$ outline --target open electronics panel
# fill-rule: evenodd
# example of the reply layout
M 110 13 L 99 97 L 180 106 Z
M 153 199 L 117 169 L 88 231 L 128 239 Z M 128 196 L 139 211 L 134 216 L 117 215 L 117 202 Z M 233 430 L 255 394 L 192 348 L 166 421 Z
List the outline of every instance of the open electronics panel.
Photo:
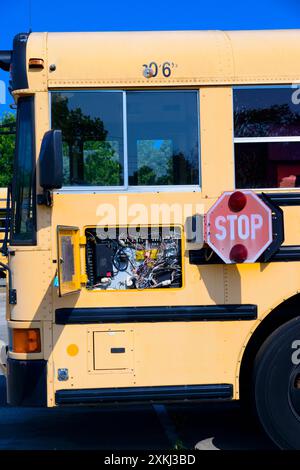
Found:
M 106 229 L 93 227 L 85 229 L 86 241 L 86 269 L 88 278 L 87 289 L 113 290 L 171 288 L 177 288 L 182 287 L 182 232 L 180 227 L 118 227 Z

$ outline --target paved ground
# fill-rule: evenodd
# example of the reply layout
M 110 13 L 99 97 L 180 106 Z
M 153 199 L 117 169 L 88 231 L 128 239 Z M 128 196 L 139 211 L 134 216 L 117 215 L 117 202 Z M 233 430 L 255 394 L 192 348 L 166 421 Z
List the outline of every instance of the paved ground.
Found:
M 210 403 L 164 406 L 131 406 L 96 408 L 89 407 L 81 408 L 49 409 L 25 409 L 11 408 L 6 405 L 5 388 L 5 377 L 0 375 L 0 449 L 114 449 L 118 450 L 131 449 L 155 450 L 180 448 L 205 450 L 210 449 L 249 449 L 266 450 L 275 448 L 258 426 L 246 420 L 237 403 Z M 7 335 L 4 314 L 4 289 L 0 288 L 0 339 L 6 339 Z

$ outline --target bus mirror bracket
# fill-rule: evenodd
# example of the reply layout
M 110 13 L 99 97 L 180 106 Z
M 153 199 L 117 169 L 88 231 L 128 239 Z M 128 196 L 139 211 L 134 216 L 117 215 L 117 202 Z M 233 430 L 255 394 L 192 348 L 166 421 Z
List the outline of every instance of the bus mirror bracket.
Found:
M 62 134 L 61 130 L 51 130 L 46 132 L 43 138 L 39 158 L 39 163 L 40 185 L 43 189 L 43 194 L 38 195 L 38 204 L 52 205 L 52 197 L 51 192 L 52 190 L 61 188 L 63 183 L 63 163 L 62 140 Z
M 17 303 L 17 291 L 13 287 L 12 273 L 10 267 L 7 265 L 1 262 L 0 261 L 0 265 L 2 269 L 8 272 L 9 289 L 8 290 L 8 301 L 9 305 L 16 305 Z
M 47 190 L 43 190 L 43 193 L 37 195 L 37 204 L 40 205 L 46 205 L 47 207 L 51 207 L 53 202 L 52 194 L 51 191 Z

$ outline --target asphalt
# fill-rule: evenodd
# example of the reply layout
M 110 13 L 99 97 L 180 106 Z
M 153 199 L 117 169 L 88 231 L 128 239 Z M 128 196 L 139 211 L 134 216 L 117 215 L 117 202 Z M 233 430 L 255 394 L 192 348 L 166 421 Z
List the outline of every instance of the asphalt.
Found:
M 13 408 L 6 404 L 5 376 L 0 375 L 0 450 L 68 450 L 79 449 L 154 450 L 189 449 L 210 450 L 273 450 L 274 446 L 257 423 L 244 415 L 238 403 L 211 403 L 147 406 L 82 407 L 42 409 L 34 408 Z M 7 340 L 7 331 L 5 319 L 5 291 L 0 287 L 0 339 Z

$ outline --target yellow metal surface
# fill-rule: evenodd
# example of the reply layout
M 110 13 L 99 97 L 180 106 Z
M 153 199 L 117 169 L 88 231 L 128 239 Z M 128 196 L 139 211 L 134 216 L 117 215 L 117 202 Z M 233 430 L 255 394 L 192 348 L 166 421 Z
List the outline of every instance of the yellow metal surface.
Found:
M 228 87 L 207 87 L 200 90 L 200 127 L 201 149 L 201 174 L 202 196 L 205 198 L 215 197 L 220 195 L 222 191 L 234 189 L 234 162 L 233 139 L 233 125 L 232 104 L 233 102 L 232 89 Z
M 26 60 L 37 57 L 44 59 L 45 68 L 40 71 L 28 71 L 30 89 L 15 94 L 35 93 L 36 129 L 36 154 L 38 159 L 42 136 L 50 127 L 49 90 L 56 88 L 123 88 L 176 87 L 200 90 L 201 185 L 196 191 L 110 192 L 68 193 L 59 190 L 53 193 L 53 207 L 37 206 L 37 246 L 12 247 L 9 259 L 18 300 L 16 306 L 10 306 L 7 316 L 12 325 L 42 324 L 42 357 L 48 361 L 48 405 L 53 407 L 55 390 L 83 388 L 230 383 L 234 385 L 234 398 L 239 397 L 239 370 L 245 347 L 258 325 L 277 305 L 300 291 L 300 262 L 244 265 L 190 265 L 188 250 L 200 247 L 184 240 L 183 251 L 183 288 L 142 291 L 88 291 L 85 286 L 85 228 L 99 224 L 102 206 L 111 204 L 115 209 L 116 218 L 126 226 L 134 223 L 124 208 L 138 202 L 148 208 L 153 204 L 192 206 L 192 213 L 184 217 L 184 223 L 192 214 L 203 216 L 224 190 L 234 190 L 234 166 L 232 84 L 291 84 L 300 80 L 300 30 L 283 31 L 221 32 L 68 33 L 30 34 Z M 220 304 L 258 304 L 258 319 L 251 321 L 230 321 L 100 324 L 63 326 L 54 324 L 56 308 L 140 307 L 144 306 L 215 305 Z M 72 237 L 74 250 L 74 275 L 71 280 L 60 284 L 64 296 L 60 297 L 53 282 L 59 265 L 57 226 L 67 226 L 63 235 Z M 300 245 L 299 207 L 284 207 L 285 244 Z M 143 64 L 173 62 L 171 77 L 145 78 Z M 57 377 L 57 368 L 68 368 L 70 380 L 62 383 Z M 162 216 L 157 214 L 150 220 L 153 225 L 163 224 Z M 148 225 L 147 212 L 141 214 L 138 224 Z M 125 353 L 111 353 L 112 348 L 125 348 Z M 275 192 L 297 192 L 297 189 L 279 189 Z M 176 214 L 173 223 L 183 225 L 180 217 Z M 115 221 L 107 217 L 106 224 L 116 226 Z M 51 63 L 56 65 L 55 71 L 48 70 Z
M 151 292 L 143 290 L 135 291 L 127 290 L 115 292 L 110 290 L 98 292 L 83 288 L 80 293 L 61 298 L 54 296 L 54 309 L 70 306 L 84 307 L 86 306 L 99 307 L 99 296 L 102 307 L 118 306 L 175 305 L 185 304 L 190 305 L 197 304 L 208 305 L 214 302 L 222 304 L 224 300 L 223 291 L 223 269 L 221 265 L 213 268 L 209 266 L 191 266 L 188 261 L 188 253 L 183 241 L 183 288 L 161 289 L 152 289 Z M 53 253 L 56 249 L 56 227 L 63 224 L 67 226 L 71 224 L 72 219 L 74 225 L 79 227 L 82 235 L 90 220 L 99 220 L 97 214 L 102 205 L 110 204 L 116 208 L 118 218 L 119 210 L 123 210 L 119 199 L 121 195 L 112 193 L 100 194 L 69 194 L 55 193 L 53 200 L 52 231 Z M 169 205 L 176 204 L 180 206 L 187 204 L 192 204 L 196 211 L 204 211 L 208 204 L 199 204 L 201 197 L 200 193 L 181 192 L 173 193 L 164 192 L 131 194 L 126 195 L 128 206 L 135 203 L 137 199 L 147 207 L 152 204 L 159 203 Z M 153 226 L 162 225 L 162 214 L 157 213 L 157 217 L 153 217 L 152 222 Z M 85 247 L 81 246 L 81 260 L 82 272 L 84 272 L 85 260 Z M 147 224 L 147 213 L 142 213 L 138 224 L 143 225 Z M 210 279 L 209 289 L 199 280 L 202 276 Z M 181 220 L 175 218 L 181 215 L 174 214 L 173 225 L 180 225 Z M 113 220 L 107 219 L 108 225 L 114 226 Z M 128 223 L 131 224 L 132 219 L 128 218 Z M 75 209 L 80 206 L 81 212 Z
M 300 39 L 300 30 L 280 30 L 276 31 L 184 31 L 152 32 L 50 33 L 35 33 L 30 35 L 26 60 L 37 57 L 44 59 L 45 67 L 42 71 L 29 71 L 30 87 L 36 90 L 46 90 L 47 85 L 52 88 L 63 87 L 85 87 L 104 86 L 102 87 L 173 85 L 193 86 L 197 85 L 261 83 L 287 83 L 299 80 L 300 51 L 298 46 Z M 143 76 L 144 64 L 148 65 L 153 61 L 160 65 L 160 71 L 167 62 L 171 67 L 171 75 L 165 78 L 161 73 L 149 80 Z M 55 65 L 55 70 L 50 71 L 49 65 Z
M 235 383 L 235 377 L 237 361 L 245 339 L 253 323 L 249 322 L 183 322 L 147 323 L 108 325 L 94 325 L 54 326 L 55 347 L 53 353 L 53 358 L 56 368 L 68 368 L 72 379 L 63 384 L 54 378 L 54 390 L 58 389 L 145 386 L 174 385 L 208 383 Z M 79 354 L 75 357 L 71 357 L 67 354 L 65 345 L 71 339 L 79 345 Z M 121 355 L 109 353 L 111 347 L 129 347 L 134 351 L 126 353 L 124 359 L 119 359 Z M 96 366 L 103 370 L 95 370 L 92 353 L 93 335 L 96 335 Z M 113 331 L 125 331 L 117 336 L 110 336 L 106 332 L 104 339 L 99 332 L 100 329 L 108 331 L 109 327 Z M 109 370 L 104 369 L 111 366 Z
M 13 249 L 14 255 L 9 255 L 9 263 L 13 273 L 13 286 L 17 291 L 17 304 L 9 306 L 10 312 L 10 319 L 16 321 L 22 321 L 26 320 L 31 321 L 51 321 L 53 316 L 52 302 L 53 290 L 53 284 L 55 272 L 55 265 L 53 264 L 50 251 L 38 250 L 31 251 L 27 250 L 22 250 L 18 247 L 10 247 L 11 252 Z

